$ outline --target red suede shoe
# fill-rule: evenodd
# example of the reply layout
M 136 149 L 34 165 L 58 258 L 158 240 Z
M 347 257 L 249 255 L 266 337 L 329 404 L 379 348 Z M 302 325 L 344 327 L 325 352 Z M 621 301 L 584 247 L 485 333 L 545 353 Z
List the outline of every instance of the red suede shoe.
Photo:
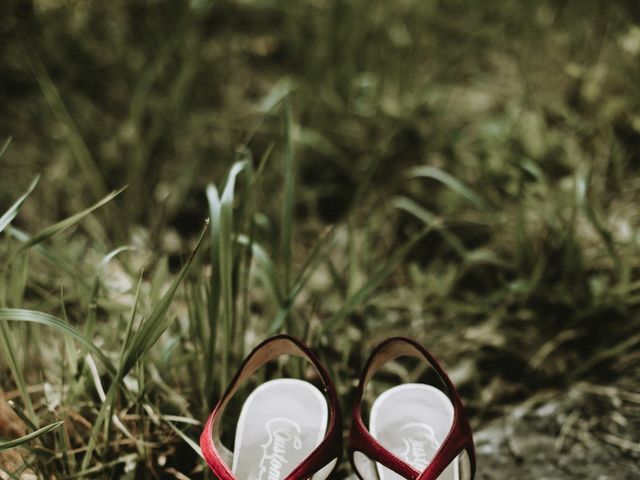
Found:
M 324 480 L 336 469 L 342 454 L 342 436 L 341 417 L 335 388 L 326 370 L 311 351 L 300 341 L 290 336 L 279 335 L 268 339 L 256 347 L 243 362 L 238 372 L 209 417 L 200 439 L 201 448 L 208 465 L 219 480 L 301 480 L 305 479 Z M 288 354 L 301 357 L 309 361 L 315 369 L 323 385 L 324 393 L 307 381 L 295 379 L 279 379 L 266 382 L 257 387 L 244 402 L 237 425 L 233 452 L 223 446 L 219 439 L 220 422 L 226 407 L 239 387 L 262 365 L 279 356 Z
M 353 409 L 350 444 L 350 458 L 355 472 L 361 480 L 473 480 L 475 473 L 475 457 L 472 433 L 460 399 L 452 382 L 433 356 L 421 346 L 409 338 L 395 337 L 383 342 L 375 348 L 365 365 L 360 378 L 355 405 Z M 366 386 L 383 364 L 402 356 L 412 356 L 427 361 L 439 376 L 446 393 L 430 385 L 414 383 L 400 385 L 386 390 L 372 404 L 368 429 L 362 421 L 361 404 Z

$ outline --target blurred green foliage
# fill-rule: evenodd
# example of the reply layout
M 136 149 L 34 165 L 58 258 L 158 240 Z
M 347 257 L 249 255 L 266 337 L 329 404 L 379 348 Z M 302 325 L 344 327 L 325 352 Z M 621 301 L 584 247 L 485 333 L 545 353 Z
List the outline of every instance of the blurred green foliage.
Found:
M 640 7 L 637 1 L 569 0 L 471 2 L 467 0 L 141 1 L 11 0 L 0 3 L 0 141 L 13 137 L 0 159 L 0 215 L 9 212 L 0 231 L 0 307 L 40 310 L 70 321 L 89 344 L 95 336 L 106 350 L 119 351 L 123 333 L 153 331 L 161 354 L 147 358 L 151 345 L 128 354 L 127 371 L 135 370 L 139 390 L 114 387 L 106 405 L 126 404 L 140 416 L 128 427 L 160 440 L 173 435 L 172 428 L 146 420 L 135 400 L 140 397 L 159 410 L 200 419 L 248 347 L 270 332 L 286 329 L 316 344 L 345 393 L 373 341 L 391 333 L 411 334 L 449 360 L 477 423 L 537 389 L 619 377 L 638 365 L 640 282 L 638 192 L 640 188 Z M 3 339 L 27 346 L 21 354 L 9 355 L 0 388 L 19 388 L 24 399 L 28 384 L 65 377 L 43 361 L 50 338 L 7 321 Z M 159 454 L 141 443 L 114 451 L 99 443 L 97 426 L 89 441 L 86 432 L 55 439 L 68 447 L 96 443 L 103 468 L 113 458 L 149 466 Z M 165 318 L 170 280 L 188 258 L 206 216 L 212 216 L 207 252 L 196 259 L 174 312 Z M 86 378 L 71 397 L 84 403 L 83 415 L 108 419 L 95 401 L 88 369 L 73 365 L 74 379 Z M 126 184 L 127 190 L 91 215 L 84 210 Z M 9 211 L 37 174 L 42 178 L 27 200 Z M 117 264 L 116 281 L 101 283 L 105 264 Z M 213 372 L 191 384 L 184 381 L 184 371 Z M 68 339 L 64 348 L 68 363 L 81 359 Z M 138 300 L 142 314 L 155 322 L 136 324 Z M 88 454 L 77 461 L 87 470 L 94 459 Z M 21 379 L 20 365 L 29 362 L 33 368 Z M 195 457 L 178 466 L 197 469 Z

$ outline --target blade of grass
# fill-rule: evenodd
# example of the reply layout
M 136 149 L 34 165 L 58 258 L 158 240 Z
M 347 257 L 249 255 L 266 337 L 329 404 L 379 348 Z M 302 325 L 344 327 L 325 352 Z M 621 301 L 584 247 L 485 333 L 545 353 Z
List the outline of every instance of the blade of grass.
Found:
M 10 291 L 9 298 L 12 303 L 7 305 L 18 308 L 21 306 L 28 279 L 28 252 L 24 252 L 21 254 L 17 255 L 17 260 L 11 265 L 10 272 L 9 287 Z
M 2 157 L 8 148 L 12 140 L 12 137 L 8 137 L 2 145 L 2 147 L 0 147 L 0 158 Z
M 27 60 L 45 99 L 55 118 L 67 127 L 69 148 L 95 198 L 104 197 L 108 190 L 92 155 L 70 114 L 55 84 L 50 77 L 42 62 L 30 45 L 26 45 L 25 52 Z
M 127 183 L 133 186 L 132 196 L 134 200 L 128 204 L 130 218 L 135 218 L 146 203 L 146 196 L 149 192 L 146 177 L 150 173 L 154 158 L 153 153 L 155 148 L 163 137 L 169 136 L 171 128 L 181 113 L 181 108 L 188 95 L 192 83 L 200 66 L 198 59 L 199 40 L 195 37 L 189 37 L 191 41 L 181 43 L 180 50 L 176 59 L 180 64 L 161 96 L 156 98 L 151 102 L 142 94 L 146 104 L 139 118 L 131 118 L 132 122 L 137 120 L 137 131 L 145 133 L 133 143 L 132 160 L 128 162 Z M 178 28 L 185 28 L 185 23 L 181 22 Z M 172 47 L 164 52 L 170 55 Z M 191 168 L 193 163 L 195 159 L 191 161 Z
M 128 246 L 124 245 L 113 250 L 103 257 L 103 258 L 97 266 L 96 271 L 98 276 L 102 275 L 107 266 L 110 261 L 122 252 L 136 250 L 136 247 L 132 246 Z
M 42 312 L 32 310 L 5 308 L 0 308 L 0 321 L 16 321 L 36 323 L 55 329 L 75 339 L 86 347 L 100 360 L 103 365 L 112 376 L 116 376 L 116 369 L 106 355 L 86 337 L 70 325 L 58 318 Z
M 120 366 L 119 377 L 123 378 L 143 356 L 147 353 L 173 321 L 173 318 L 167 317 L 167 313 L 177 290 L 190 268 L 199 249 L 209 225 L 205 225 L 200 235 L 194 250 L 160 301 L 155 307 L 147 319 L 140 327 L 131 339 L 131 343 L 125 352 Z
M 84 333 L 87 338 L 92 338 L 95 332 L 99 294 L 101 286 L 101 277 L 110 261 L 121 252 L 132 249 L 132 247 L 125 247 L 127 246 L 115 249 L 102 258 L 97 267 L 90 298 L 88 309 L 87 319 L 85 323 Z M 80 355 L 83 357 L 88 353 L 85 351 Z
M 251 267 L 252 253 L 250 248 L 235 248 L 232 267 L 233 271 L 234 288 L 233 292 L 235 309 L 232 336 L 235 340 L 232 346 L 234 354 L 238 356 L 244 356 L 244 334 L 249 323 L 247 288 Z M 251 244 L 254 234 L 254 218 L 256 211 L 256 187 L 255 176 L 256 172 L 253 166 L 253 158 L 250 149 L 243 149 L 237 153 L 238 161 L 244 162 L 245 167 L 243 171 L 245 179 L 241 194 L 235 195 L 238 199 L 235 226 L 235 232 L 247 232 Z
M 2 232 L 11 222 L 17 215 L 19 209 L 26 199 L 31 193 L 34 189 L 39 181 L 40 176 L 39 175 L 34 178 L 29 186 L 23 195 L 17 199 L 15 203 L 0 217 L 0 232 Z M 7 144 L 6 143 L 2 150 L 6 149 Z
M 220 297 L 222 301 L 222 310 L 223 314 L 222 323 L 223 330 L 221 339 L 222 344 L 221 385 L 226 386 L 228 375 L 228 365 L 230 353 L 230 346 L 233 342 L 232 335 L 235 309 L 234 308 L 233 281 L 233 241 L 234 231 L 233 212 L 236 177 L 246 168 L 246 162 L 235 162 L 231 168 L 221 197 L 217 202 L 216 195 L 217 191 L 212 184 L 208 188 L 209 205 L 212 212 L 212 224 L 216 217 L 218 221 L 217 227 L 213 226 L 217 241 L 217 264 L 212 264 L 212 268 L 219 269 L 218 275 Z M 211 257 L 216 256 L 215 251 Z
M 327 230 L 316 243 L 309 254 L 292 285 L 289 297 L 292 302 L 304 287 L 309 279 L 336 244 L 337 239 L 336 234 L 337 230 L 334 226 Z
M 7 403 L 14 412 L 29 428 L 33 430 L 37 430 L 38 428 L 28 417 L 25 413 L 23 409 L 12 400 L 7 401 Z
M 467 251 L 464 245 L 460 239 L 443 226 L 441 221 L 434 214 L 407 197 L 401 197 L 393 198 L 393 205 L 397 208 L 406 212 L 414 216 L 423 222 L 427 226 L 438 232 L 449 245 L 461 258 L 465 259 L 467 255 Z
M 282 209 L 280 247 L 280 259 L 282 263 L 282 272 L 283 278 L 282 287 L 283 291 L 288 291 L 290 286 L 293 233 L 293 218 L 295 195 L 295 159 L 293 147 L 293 125 L 291 100 L 288 96 L 285 101 L 285 142 L 283 158 L 284 180 L 284 196 Z M 288 330 L 291 330 L 291 325 L 288 325 Z
M 205 360 L 205 367 L 207 370 L 207 383 L 205 390 L 208 398 L 213 394 L 214 385 L 211 379 L 215 378 L 216 369 L 216 365 L 213 360 L 216 354 L 218 341 L 218 327 L 220 311 L 221 284 L 219 262 L 220 240 L 219 236 L 220 214 L 220 197 L 217 189 L 213 184 L 207 185 L 206 194 L 209 207 L 210 219 L 211 248 L 210 249 L 211 275 L 207 296 L 208 310 L 209 333 L 210 337 L 207 343 L 208 347 L 206 351 Z M 222 390 L 226 387 L 226 383 L 221 383 Z
M 119 464 L 126 464 L 132 462 L 134 462 L 139 459 L 139 453 L 132 453 L 123 455 L 109 462 L 100 463 L 94 467 L 88 468 L 83 468 L 79 471 L 72 474 L 64 478 L 68 479 L 77 478 L 104 478 L 109 476 L 107 475 L 95 475 L 103 470 L 107 470 Z
M 62 255 L 43 245 L 39 244 L 34 246 L 30 250 L 39 254 L 48 262 L 57 269 L 66 273 L 80 286 L 88 291 L 91 287 L 91 283 L 87 278 L 85 272 L 79 271 L 73 266 L 71 261 Z M 29 242 L 31 236 L 25 232 L 11 225 L 6 231 L 10 236 L 23 243 Z
M 123 187 L 111 193 L 90 207 L 63 220 L 43 229 L 20 246 L 19 251 L 25 250 L 59 234 L 65 230 L 76 224 L 92 212 L 106 204 L 127 188 Z
M 129 346 L 130 341 L 136 316 L 139 303 L 144 271 L 141 271 L 131 312 L 123 340 L 122 345 L 119 356 L 121 360 L 124 358 L 125 352 Z M 122 368 L 121 364 L 118 368 Z
M 324 333 L 336 326 L 342 319 L 364 303 L 375 291 L 412 249 L 425 235 L 431 231 L 431 227 L 426 227 L 415 235 L 400 248 L 394 252 L 382 266 L 370 276 L 366 282 L 355 292 L 346 299 L 342 307 L 323 323 L 320 333 Z
M 245 235 L 239 235 L 237 239 L 238 243 L 245 246 L 251 246 L 252 250 L 252 254 L 256 261 L 256 274 L 263 286 L 269 291 L 276 306 L 280 307 L 286 302 L 278 284 L 276 269 L 274 264 L 271 258 L 264 248 L 260 244 L 256 242 L 251 243 L 249 238 Z
M 129 345 L 132 331 L 136 316 L 139 303 L 143 276 L 143 272 L 141 272 L 135 298 L 131 310 L 129 319 L 118 357 L 120 361 L 118 368 L 117 380 L 121 380 L 125 375 L 120 374 L 123 367 L 122 363 L 125 357 L 125 353 Z M 103 403 L 103 409 L 101 409 L 101 414 L 104 410 L 104 418 L 100 420 L 104 422 L 104 427 L 107 444 L 109 441 L 111 416 L 109 413 L 115 410 L 116 394 L 115 386 L 108 391 L 108 396 L 104 396 Z M 116 251 L 115 251 L 103 258 L 103 262 L 112 256 Z M 93 431 L 97 433 L 98 427 Z
M 12 440 L 5 442 L 0 442 L 0 451 L 7 450 L 19 446 L 32 440 L 57 428 L 62 425 L 65 421 L 59 421 L 41 428 L 31 433 L 14 440 Z
M 291 309 L 298 295 L 302 290 L 309 279 L 336 244 L 335 227 L 332 227 L 329 231 L 322 236 L 314 246 L 293 283 L 291 289 L 287 298 L 281 306 L 268 331 L 268 335 L 274 334 L 281 328 Z
M 190 368 L 194 371 L 201 371 L 206 372 L 209 368 L 209 358 L 207 357 L 208 345 L 210 338 L 208 332 L 208 321 L 206 312 L 203 313 L 203 306 L 206 305 L 206 286 L 195 280 L 191 280 L 187 279 L 184 286 L 185 298 L 189 321 L 188 326 L 188 336 L 193 344 L 194 348 L 194 355 L 188 360 L 191 364 Z M 199 396 L 202 407 L 209 404 L 208 398 L 210 383 L 208 379 L 209 374 L 201 375 L 197 380 Z
M 290 79 L 285 77 L 277 81 L 270 91 L 268 93 L 262 100 L 259 106 L 259 110 L 265 114 L 270 112 L 276 108 L 281 103 L 288 98 L 292 91 L 295 87 L 295 83 Z
M 155 307 L 148 318 L 132 336 L 130 344 L 121 356 L 115 380 L 108 390 L 106 397 L 94 422 L 86 452 L 81 465 L 81 470 L 87 470 L 91 461 L 97 442 L 99 432 L 110 413 L 120 382 L 148 352 L 175 319 L 167 316 L 169 308 L 178 288 L 189 271 L 207 231 L 209 220 L 207 219 L 192 253 L 166 292 Z
M 463 198 L 472 205 L 481 211 L 488 212 L 491 210 L 486 201 L 459 180 L 448 173 L 436 167 L 428 166 L 418 166 L 409 169 L 406 174 L 411 178 L 431 178 L 443 184 Z
M 599 215 L 594 206 L 589 200 L 588 195 L 588 186 L 589 180 L 587 175 L 580 175 L 576 180 L 576 201 L 579 206 L 586 217 L 592 225 L 602 240 L 610 257 L 615 265 L 615 269 L 619 277 L 623 277 L 623 263 L 617 250 L 614 237 L 603 221 L 601 219 L 602 215 Z
M 33 423 L 37 426 L 38 420 L 29 394 L 27 388 L 27 384 L 21 368 L 19 367 L 14 348 L 14 343 L 11 338 L 6 320 L 0 320 L 0 345 L 2 345 L 6 360 L 9 365 L 11 371 L 30 418 Z
M 198 444 L 190 438 L 170 421 L 166 417 L 162 417 L 165 421 L 172 429 L 175 433 L 183 439 L 193 450 L 195 452 L 199 455 L 200 458 L 204 460 L 204 457 L 200 448 Z

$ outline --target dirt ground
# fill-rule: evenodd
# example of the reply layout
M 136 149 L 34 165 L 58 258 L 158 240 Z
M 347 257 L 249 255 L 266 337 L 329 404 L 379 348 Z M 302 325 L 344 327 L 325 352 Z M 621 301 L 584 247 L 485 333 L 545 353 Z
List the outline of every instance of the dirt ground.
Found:
M 525 409 L 516 409 L 508 415 L 493 421 L 477 430 L 474 434 L 477 454 L 478 480 L 498 479 L 539 480 L 572 479 L 623 480 L 640 478 L 640 451 L 639 444 L 628 441 L 629 432 L 638 432 L 640 405 L 636 396 L 628 396 L 617 405 L 622 413 L 612 414 L 613 410 L 607 411 L 606 402 L 616 403 L 616 387 L 605 387 L 599 392 L 593 389 L 580 393 L 580 389 L 570 389 L 566 392 L 559 392 L 550 400 Z M 608 396 L 604 402 L 602 396 Z
M 567 480 L 571 479 L 622 480 L 640 479 L 640 443 L 628 440 L 637 437 L 640 432 L 640 395 L 630 390 L 636 382 L 631 379 L 615 385 L 605 386 L 595 386 L 591 384 L 579 384 L 560 391 L 541 392 L 532 396 L 530 400 L 506 413 L 476 427 L 474 433 L 477 462 L 476 480 Z M 347 480 L 358 480 L 352 474 Z
M 477 463 L 477 479 L 516 479 L 520 480 L 591 479 L 604 480 L 640 478 L 640 460 L 638 454 L 626 453 L 621 449 L 601 442 L 588 446 L 576 444 L 569 448 L 560 450 L 556 448 L 557 437 L 549 431 L 544 418 L 529 418 L 520 420 L 514 428 L 514 422 L 510 421 L 511 427 L 502 419 L 476 433 Z

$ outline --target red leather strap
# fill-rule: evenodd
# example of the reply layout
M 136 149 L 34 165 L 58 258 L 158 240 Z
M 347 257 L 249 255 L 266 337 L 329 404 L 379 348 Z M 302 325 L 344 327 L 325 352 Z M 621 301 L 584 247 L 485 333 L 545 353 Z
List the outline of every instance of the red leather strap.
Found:
M 215 407 L 206 423 L 200 438 L 201 449 L 207 463 L 219 480 L 237 480 L 226 463 L 223 454 L 216 445 L 219 440 L 219 433 L 220 421 L 226 406 L 240 386 L 259 368 L 267 362 L 281 355 L 289 354 L 304 358 L 310 362 L 321 379 L 328 402 L 329 410 L 329 419 L 327 429 L 324 439 L 313 452 L 288 475 L 284 480 L 300 480 L 309 478 L 316 472 L 328 464 L 334 459 L 339 460 L 342 454 L 342 424 L 336 391 L 332 381 L 327 371 L 309 348 L 296 338 L 286 335 L 276 335 L 259 344 L 246 358 Z
M 436 480 L 447 467 L 463 450 L 467 451 L 469 457 L 471 478 L 475 476 L 475 455 L 472 434 L 468 421 L 464 413 L 462 402 L 453 384 L 444 370 L 433 356 L 419 344 L 409 338 L 401 337 L 392 337 L 379 344 L 372 352 L 362 371 L 352 414 L 352 423 L 350 435 L 350 449 L 354 470 L 360 476 L 353 459 L 354 453 L 360 451 L 372 460 L 380 463 L 408 480 Z M 381 445 L 369 432 L 362 419 L 361 405 L 366 387 L 373 376 L 385 363 L 402 356 L 410 356 L 420 358 L 427 361 L 439 376 L 445 388 L 445 393 L 452 402 L 454 409 L 454 416 L 452 428 L 429 465 L 422 473 L 418 471 Z

